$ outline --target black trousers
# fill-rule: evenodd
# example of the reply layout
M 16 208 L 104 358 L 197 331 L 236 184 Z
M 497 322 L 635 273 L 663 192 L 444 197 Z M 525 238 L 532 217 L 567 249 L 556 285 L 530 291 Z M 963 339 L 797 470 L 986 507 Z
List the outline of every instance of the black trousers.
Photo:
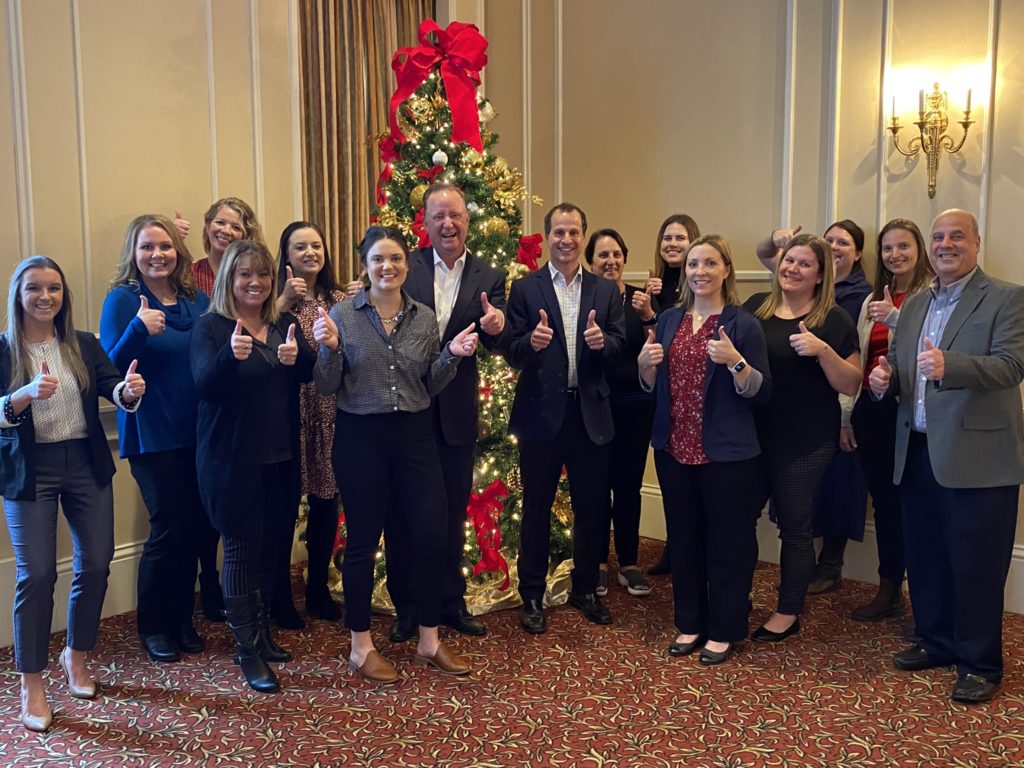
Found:
M 959 675 L 973 673 L 999 683 L 1003 674 L 1001 646 L 1004 588 L 1012 556 L 1020 486 L 984 488 L 947 488 L 939 485 L 932 471 L 925 434 L 911 433 L 901 488 L 909 585 L 917 633 L 929 654 L 941 662 L 956 663 Z
M 635 566 L 638 560 L 639 528 L 641 513 L 641 491 L 650 443 L 655 404 L 652 398 L 616 401 L 612 403 L 615 437 L 610 445 L 609 478 L 611 494 L 611 520 L 614 524 L 615 548 L 619 566 Z M 606 531 L 603 540 L 603 553 L 602 562 L 607 562 L 609 537 Z
M 877 402 L 866 393 L 856 400 L 851 422 L 858 445 L 857 454 L 866 478 L 873 505 L 879 563 L 878 572 L 879 576 L 899 584 L 903 581 L 906 568 L 900 490 L 893 482 L 897 401 L 891 397 Z
M 353 631 L 369 631 L 375 555 L 383 531 L 387 525 L 414 544 L 411 554 L 413 610 L 419 625 L 433 628 L 439 624 L 441 597 L 437 576 L 445 568 L 446 494 L 429 409 L 417 413 L 397 412 L 383 414 L 357 415 L 338 410 L 333 451 L 333 465 L 345 516 L 347 539 L 342 569 L 346 626 Z
M 199 495 L 194 447 L 129 456 L 130 471 L 138 486 L 149 517 L 150 531 L 140 558 L 137 581 L 137 623 L 140 634 L 148 635 L 165 633 L 182 624 L 190 624 L 194 602 L 198 547 L 197 530 L 210 526 Z
M 441 571 L 433 576 L 441 597 L 441 616 L 455 616 L 465 608 L 464 596 L 467 582 L 461 570 L 466 536 L 467 503 L 472 489 L 475 443 L 452 446 L 444 438 L 438 409 L 431 407 L 432 421 L 447 502 L 447 511 L 445 533 L 445 563 Z M 392 518 L 384 528 L 387 552 L 387 586 L 398 616 L 413 616 L 414 582 L 415 543 L 405 535 L 408 531 L 396 525 Z
M 655 454 L 655 463 L 662 492 L 669 537 L 676 625 L 680 633 L 704 635 L 713 641 L 732 642 L 746 638 L 748 631 L 749 601 L 757 558 L 756 524 L 764 495 L 764 480 L 760 457 L 736 462 L 714 462 L 702 465 L 682 465 L 666 451 L 658 450 Z
M 519 591 L 524 601 L 543 599 L 549 563 L 550 516 L 563 466 L 567 469 L 574 517 L 572 534 L 574 568 L 572 574 L 572 589 L 575 594 L 594 593 L 597 586 L 599 566 L 607 543 L 610 509 L 606 478 L 610 452 L 608 446 L 599 446 L 590 439 L 582 420 L 579 402 L 574 400 L 568 403 L 560 431 L 551 441 L 520 441 L 520 470 L 523 486 L 523 510 L 518 561 Z

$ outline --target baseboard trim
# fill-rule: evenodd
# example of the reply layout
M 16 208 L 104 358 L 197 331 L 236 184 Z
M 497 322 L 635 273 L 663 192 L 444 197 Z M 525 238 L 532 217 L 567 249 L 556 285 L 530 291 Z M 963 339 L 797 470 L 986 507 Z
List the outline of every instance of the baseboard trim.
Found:
M 850 542 L 846 551 L 843 576 L 852 580 L 878 584 L 875 530 L 871 520 L 867 523 L 863 542 Z M 656 484 L 645 483 L 641 490 L 642 504 L 640 532 L 643 537 L 665 540 L 664 514 L 660 490 Z M 1005 610 L 1013 613 L 1024 614 L 1024 544 L 1015 544 L 1009 573 L 1004 594 Z M 757 533 L 760 559 L 767 562 L 779 563 L 779 542 L 777 527 L 763 514 L 759 520 Z

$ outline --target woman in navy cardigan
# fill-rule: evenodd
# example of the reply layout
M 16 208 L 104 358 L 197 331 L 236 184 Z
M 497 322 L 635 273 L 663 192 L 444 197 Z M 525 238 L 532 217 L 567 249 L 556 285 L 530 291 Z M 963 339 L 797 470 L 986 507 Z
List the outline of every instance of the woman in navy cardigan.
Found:
M 680 633 L 667 649 L 671 656 L 685 656 L 702 646 L 699 661 L 707 666 L 728 660 L 736 642 L 746 638 L 750 591 L 757 554 L 756 522 L 765 493 L 753 408 L 772 396 L 765 338 L 758 320 L 739 307 L 730 248 L 722 237 L 710 234 L 693 241 L 686 254 L 680 304 L 660 314 L 656 331 L 651 331 L 637 361 L 644 389 L 655 390 L 656 406 L 652 440 L 668 530 L 677 629 Z
M 190 275 L 191 255 L 171 221 L 160 215 L 140 215 L 129 224 L 111 289 L 104 302 L 100 325 L 100 342 L 117 368 L 124 371 L 133 359 L 138 359 L 141 371 L 154 380 L 145 404 L 134 413 L 118 412 L 121 457 L 127 458 L 148 513 L 151 529 L 140 559 L 137 581 L 137 625 L 143 648 L 154 662 L 176 662 L 182 652 L 197 653 L 204 649 L 204 641 L 195 630 L 192 621 L 198 553 L 198 531 L 210 528 L 199 494 L 195 463 L 197 397 L 189 366 L 189 351 L 193 326 L 209 307 L 209 297 L 195 289 Z
M 72 298 L 59 265 L 45 256 L 33 256 L 16 266 L 9 288 L 6 332 L 0 336 L 0 494 L 16 560 L 17 580 L 14 597 L 14 651 L 16 667 L 21 673 L 21 720 L 28 730 L 45 731 L 52 721 L 41 674 L 47 663 L 56 569 L 56 532 L 58 501 L 72 533 L 74 573 L 68 604 L 67 642 L 58 659 L 72 697 L 91 699 L 99 692 L 86 667 L 86 655 L 95 645 L 113 549 L 113 497 L 111 483 L 115 468 L 99 416 L 98 399 L 101 395 L 127 411 L 137 408 L 146 385 L 132 360 L 123 380 L 91 333 L 75 332 L 72 320 Z

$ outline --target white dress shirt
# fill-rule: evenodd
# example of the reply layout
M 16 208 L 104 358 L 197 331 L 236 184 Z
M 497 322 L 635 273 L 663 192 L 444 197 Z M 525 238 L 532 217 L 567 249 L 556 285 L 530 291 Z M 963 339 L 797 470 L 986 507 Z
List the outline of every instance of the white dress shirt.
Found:
M 450 269 L 441 258 L 435 248 L 434 252 L 434 302 L 440 339 L 443 339 L 458 293 L 466 261 L 466 250 L 456 261 Z
M 577 330 L 581 299 L 582 275 L 582 269 L 578 264 L 576 274 L 567 282 L 563 274 L 554 267 L 549 260 L 548 266 L 557 300 L 565 334 L 568 359 L 568 366 L 567 387 L 571 389 L 578 386 L 576 355 Z

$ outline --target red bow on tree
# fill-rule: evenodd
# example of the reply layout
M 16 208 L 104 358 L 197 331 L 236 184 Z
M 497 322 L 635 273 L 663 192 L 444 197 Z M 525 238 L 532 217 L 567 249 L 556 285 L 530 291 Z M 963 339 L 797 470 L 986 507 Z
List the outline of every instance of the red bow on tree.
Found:
M 424 209 L 420 208 L 416 214 L 412 226 L 412 233 L 418 237 L 418 248 L 424 248 L 431 245 L 430 238 L 424 223 Z
M 516 262 L 527 265 L 531 271 L 536 271 L 539 265 L 538 262 L 542 254 L 541 244 L 543 237 L 541 234 L 537 233 L 532 235 L 519 237 L 518 248 L 516 256 Z
M 444 30 L 432 19 L 426 19 L 421 24 L 418 35 L 421 46 L 400 48 L 393 56 L 392 67 L 396 75 L 397 87 L 390 100 L 390 125 L 392 138 L 399 143 L 406 141 L 397 121 L 397 108 L 424 82 L 435 67 L 439 67 L 452 115 L 452 142 L 465 142 L 478 151 L 483 152 L 480 130 L 476 88 L 480 85 L 480 71 L 487 63 L 486 50 L 489 44 L 475 25 L 452 21 Z M 437 43 L 431 43 L 429 37 L 433 33 Z
M 508 564 L 500 552 L 501 542 L 501 531 L 497 521 L 504 508 L 503 498 L 507 498 L 509 492 L 505 483 L 498 478 L 490 483 L 482 493 L 472 493 L 467 505 L 467 517 L 473 524 L 480 553 L 480 560 L 474 565 L 473 576 L 477 576 L 482 572 L 501 572 L 505 574 L 505 578 L 499 589 L 504 592 L 509 586 L 510 581 Z
M 425 180 L 429 184 L 433 184 L 438 176 L 444 172 L 445 167 L 440 165 L 435 165 L 427 169 L 422 169 L 417 172 L 417 176 Z

